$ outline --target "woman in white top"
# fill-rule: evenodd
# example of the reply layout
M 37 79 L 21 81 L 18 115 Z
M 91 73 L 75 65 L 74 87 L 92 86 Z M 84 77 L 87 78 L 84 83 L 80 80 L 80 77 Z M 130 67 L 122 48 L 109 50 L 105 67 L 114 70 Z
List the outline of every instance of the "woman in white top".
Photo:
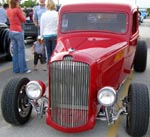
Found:
M 58 14 L 56 10 L 56 5 L 53 0 L 46 0 L 46 12 L 43 13 L 41 18 L 40 31 L 40 35 L 43 36 L 44 40 L 44 43 L 46 47 L 47 51 L 48 60 L 49 60 L 54 49 L 56 45 L 57 30 Z

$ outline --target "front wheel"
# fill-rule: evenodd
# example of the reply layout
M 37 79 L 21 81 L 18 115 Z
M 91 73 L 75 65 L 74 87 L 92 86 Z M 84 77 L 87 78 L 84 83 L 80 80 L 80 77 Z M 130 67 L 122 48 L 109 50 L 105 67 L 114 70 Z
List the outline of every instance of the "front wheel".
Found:
M 138 137 L 140 136 L 144 136 L 146 133 L 148 129 L 149 121 L 149 98 L 148 89 L 146 85 L 137 83 L 134 83 L 130 85 L 128 93 L 128 100 L 127 111 L 128 113 L 126 123 L 126 128 L 129 135 Z
M 28 98 L 25 91 L 25 87 L 29 80 L 28 78 L 13 78 L 15 79 L 11 79 L 6 85 L 3 91 L 1 100 L 1 104 L 2 114 L 5 120 L 9 123 L 16 125 L 21 125 L 27 122 L 30 118 L 32 110 L 32 108 L 31 104 L 29 104 Z

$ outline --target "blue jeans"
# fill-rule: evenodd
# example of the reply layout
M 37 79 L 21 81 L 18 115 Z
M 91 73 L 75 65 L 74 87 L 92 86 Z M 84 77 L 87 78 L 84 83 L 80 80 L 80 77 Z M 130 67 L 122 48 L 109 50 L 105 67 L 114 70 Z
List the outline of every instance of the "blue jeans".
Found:
M 10 32 L 9 35 L 12 45 L 13 49 L 13 72 L 16 73 L 22 73 L 27 71 L 28 70 L 27 67 L 25 59 L 25 48 L 23 34 L 22 32 Z
M 44 43 L 46 47 L 47 50 L 48 62 L 50 58 L 56 45 L 56 36 L 53 36 L 49 37 L 44 37 Z

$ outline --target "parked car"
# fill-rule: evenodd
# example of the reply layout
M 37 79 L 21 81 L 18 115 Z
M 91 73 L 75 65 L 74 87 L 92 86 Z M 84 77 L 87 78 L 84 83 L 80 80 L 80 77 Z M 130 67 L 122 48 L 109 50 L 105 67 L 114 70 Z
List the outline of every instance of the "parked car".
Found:
M 144 17 L 141 15 L 139 15 L 139 24 L 143 23 Z
M 126 128 L 129 135 L 134 136 L 141 136 L 145 135 L 148 129 L 149 121 L 149 100 L 148 89 L 146 85 L 141 83 L 131 83 L 128 90 L 128 94 L 122 99 L 119 97 L 120 89 L 128 77 L 133 68 L 137 72 L 144 72 L 147 64 L 147 47 L 144 41 L 137 40 L 139 36 L 138 13 L 137 6 L 130 4 L 118 3 L 94 3 L 92 0 L 92 3 L 83 3 L 64 5 L 61 8 L 59 12 L 59 17 L 57 39 L 57 44 L 52 56 L 48 64 L 48 83 L 47 94 L 45 94 L 46 86 L 41 80 L 30 80 L 26 77 L 19 78 L 17 77 L 10 80 L 6 85 L 3 90 L 1 101 L 1 106 L 3 117 L 8 123 L 16 125 L 21 125 L 25 123 L 29 120 L 33 107 L 41 119 L 46 113 L 46 123 L 59 131 L 68 132 L 79 132 L 91 129 L 93 128 L 97 120 L 103 120 L 107 121 L 108 125 L 112 124 L 122 115 L 126 116 Z M 116 109 L 117 100 L 122 100 L 122 106 L 118 109 Z
M 145 20 L 147 16 L 146 10 L 144 9 L 139 9 L 140 13 L 141 11 L 141 15 Z
M 32 15 L 33 17 L 33 9 L 32 8 L 28 8 L 25 10 L 21 9 L 26 13 L 26 21 L 23 25 L 24 33 L 25 40 L 27 37 L 31 37 L 35 39 L 36 39 L 38 35 L 38 30 L 36 26 L 34 25 Z M 8 26 L 10 26 L 9 21 L 8 22 Z
M 38 30 L 36 26 L 34 25 L 33 21 L 29 22 L 27 21 L 24 25 L 24 33 L 25 39 L 28 37 L 33 37 L 31 38 L 36 39 L 38 35 Z
M 23 10 L 26 14 L 26 23 L 24 25 L 24 32 L 25 40 L 27 37 L 31 37 L 35 39 L 36 39 L 38 35 L 38 30 L 36 26 L 35 26 L 33 22 L 33 17 L 32 19 L 33 15 L 33 8 L 27 8 Z
M 138 14 L 139 26 L 142 22 L 143 24 L 144 17 L 142 16 L 140 11 L 138 9 Z
M 13 54 L 12 49 L 11 43 L 9 37 L 9 29 L 7 25 L 3 23 L 0 23 L 0 59 L 3 58 L 4 58 L 9 61 L 13 60 L 12 59 Z

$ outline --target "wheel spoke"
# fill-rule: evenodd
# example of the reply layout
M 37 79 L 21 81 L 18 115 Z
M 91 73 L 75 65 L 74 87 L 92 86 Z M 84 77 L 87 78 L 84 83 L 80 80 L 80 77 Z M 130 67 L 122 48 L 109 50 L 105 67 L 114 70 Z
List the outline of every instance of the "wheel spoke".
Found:
M 27 96 L 25 92 L 25 85 L 23 86 L 22 87 L 19 93 L 18 98 L 18 111 L 20 116 L 22 117 L 26 117 L 30 111 L 31 107 L 31 105 L 29 103 Z

